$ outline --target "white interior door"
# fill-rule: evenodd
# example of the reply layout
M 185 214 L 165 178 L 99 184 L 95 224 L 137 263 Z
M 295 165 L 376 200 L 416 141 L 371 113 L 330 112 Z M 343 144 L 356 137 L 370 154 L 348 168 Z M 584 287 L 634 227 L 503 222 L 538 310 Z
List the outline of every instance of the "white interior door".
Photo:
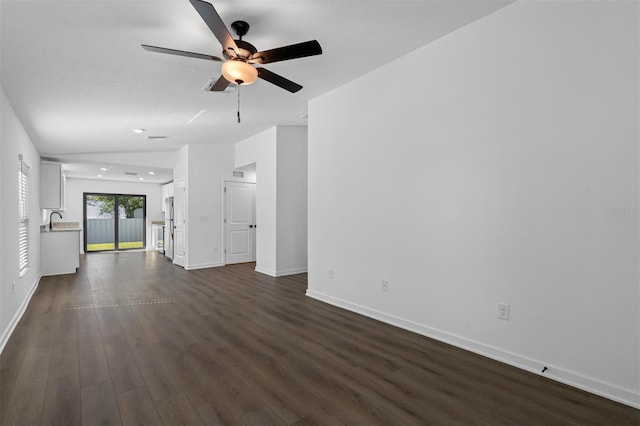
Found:
M 255 214 L 255 184 L 251 183 L 237 182 L 225 182 L 225 263 L 229 264 L 255 261 L 255 237 L 256 233 Z
M 173 224 L 174 228 L 173 239 L 173 243 L 174 250 L 173 263 L 185 267 L 186 265 L 186 225 L 186 194 L 185 181 L 182 179 L 174 182 L 174 219 Z

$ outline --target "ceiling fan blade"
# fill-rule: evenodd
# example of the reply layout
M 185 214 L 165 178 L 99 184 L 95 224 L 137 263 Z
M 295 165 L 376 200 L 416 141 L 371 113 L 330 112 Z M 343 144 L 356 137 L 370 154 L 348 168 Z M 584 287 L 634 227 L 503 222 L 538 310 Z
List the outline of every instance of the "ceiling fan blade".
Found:
M 238 48 L 233 38 L 219 15 L 211 3 L 200 0 L 190 0 L 190 2 L 213 33 L 222 46 L 224 51 L 231 49 L 235 52 L 237 52 Z
M 264 64 L 281 61 L 322 54 L 322 48 L 317 40 L 312 40 L 310 41 L 304 42 L 277 48 L 264 51 L 253 54 L 250 62 Z
M 262 68 L 257 68 L 258 73 L 258 77 L 269 82 L 286 90 L 292 93 L 297 92 L 304 87 L 296 83 L 266 69 Z
M 209 90 L 210 91 L 214 92 L 219 91 L 224 91 L 230 83 L 229 81 L 224 78 L 224 76 L 220 76 L 218 80 L 213 84 Z
M 215 56 L 196 53 L 166 48 L 153 46 L 142 44 L 143 49 L 153 52 L 167 54 L 175 55 L 194 58 L 214 61 L 221 62 L 224 60 Z

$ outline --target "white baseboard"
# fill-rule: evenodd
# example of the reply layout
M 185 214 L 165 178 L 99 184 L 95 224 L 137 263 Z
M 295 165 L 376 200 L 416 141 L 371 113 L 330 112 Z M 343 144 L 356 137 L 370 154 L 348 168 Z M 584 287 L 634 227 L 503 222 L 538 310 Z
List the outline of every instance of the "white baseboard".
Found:
M 274 277 L 279 277 L 297 274 L 303 273 L 307 273 L 307 267 L 305 267 L 283 270 L 275 270 L 277 271 L 256 266 L 255 271 L 261 273 Z
M 265 274 L 274 277 L 276 277 L 276 271 L 268 269 L 258 266 L 256 266 L 254 270 L 259 273 Z
M 0 354 L 3 351 L 15 328 L 19 322 L 23 315 L 29 303 L 39 284 L 40 278 L 41 280 L 41 275 L 37 275 L 36 279 L 19 308 L 6 328 L 3 332 L 0 341 Z
M 204 263 L 198 264 L 188 265 L 183 268 L 186 270 L 192 270 L 208 268 L 224 266 L 224 263 L 220 262 L 212 262 L 210 263 Z
M 636 408 L 640 408 L 640 395 L 635 393 L 631 390 L 625 389 L 609 383 L 603 382 L 575 372 L 567 370 L 533 359 L 459 336 L 366 307 L 348 301 L 311 290 L 307 290 L 306 295 L 317 300 L 405 329 L 427 337 L 435 339 L 486 357 L 496 360 L 577 388 Z M 544 374 L 540 372 L 545 365 L 547 369 Z
M 307 267 L 303 267 L 299 268 L 296 268 L 284 270 L 277 270 L 275 276 L 278 277 L 292 275 L 303 273 L 307 273 Z

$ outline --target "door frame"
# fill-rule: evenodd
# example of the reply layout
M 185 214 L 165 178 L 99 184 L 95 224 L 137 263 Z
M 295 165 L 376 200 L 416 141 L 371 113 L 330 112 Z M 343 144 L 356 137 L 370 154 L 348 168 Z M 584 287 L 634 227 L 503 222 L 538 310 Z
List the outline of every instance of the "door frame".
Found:
M 147 221 L 147 199 L 146 194 L 126 194 L 114 193 L 92 192 L 83 192 L 83 249 L 85 253 L 92 253 L 110 251 L 144 250 L 146 250 L 147 244 L 146 238 L 147 231 L 146 227 Z M 114 249 L 96 250 L 87 251 L 87 245 L 88 234 L 87 231 L 87 196 L 91 195 L 108 196 L 114 197 Z M 118 248 L 119 244 L 119 229 L 118 198 L 121 197 L 141 197 L 143 200 L 143 225 L 142 236 L 143 248 Z
M 186 179 L 182 178 L 174 180 L 174 223 L 173 246 L 173 256 L 172 263 L 173 263 L 184 268 L 188 268 L 188 259 L 189 255 L 188 246 L 188 213 L 187 190 Z M 178 222 L 178 204 L 177 199 L 179 200 L 182 199 L 182 209 L 183 221 L 181 231 L 183 235 L 183 240 L 182 240 L 184 252 L 178 255 L 176 240 Z M 178 191 L 182 191 L 182 195 L 178 196 Z

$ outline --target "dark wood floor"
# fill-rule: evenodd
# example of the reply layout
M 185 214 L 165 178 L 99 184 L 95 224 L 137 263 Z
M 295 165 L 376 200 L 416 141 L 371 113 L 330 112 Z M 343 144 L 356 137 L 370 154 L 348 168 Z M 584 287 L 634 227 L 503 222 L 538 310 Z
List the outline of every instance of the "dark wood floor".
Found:
M 591 424 L 622 425 L 640 424 L 639 411 L 423 337 L 305 297 L 306 274 L 274 279 L 254 272 L 252 264 L 192 271 L 175 267 L 154 251 L 116 254 L 94 254 L 83 257 L 79 274 L 44 278 L 0 359 L 0 405 L 3 425 L 70 424 L 117 424 L 178 425 L 182 424 L 265 425 L 293 424 L 484 425 L 584 425 Z

